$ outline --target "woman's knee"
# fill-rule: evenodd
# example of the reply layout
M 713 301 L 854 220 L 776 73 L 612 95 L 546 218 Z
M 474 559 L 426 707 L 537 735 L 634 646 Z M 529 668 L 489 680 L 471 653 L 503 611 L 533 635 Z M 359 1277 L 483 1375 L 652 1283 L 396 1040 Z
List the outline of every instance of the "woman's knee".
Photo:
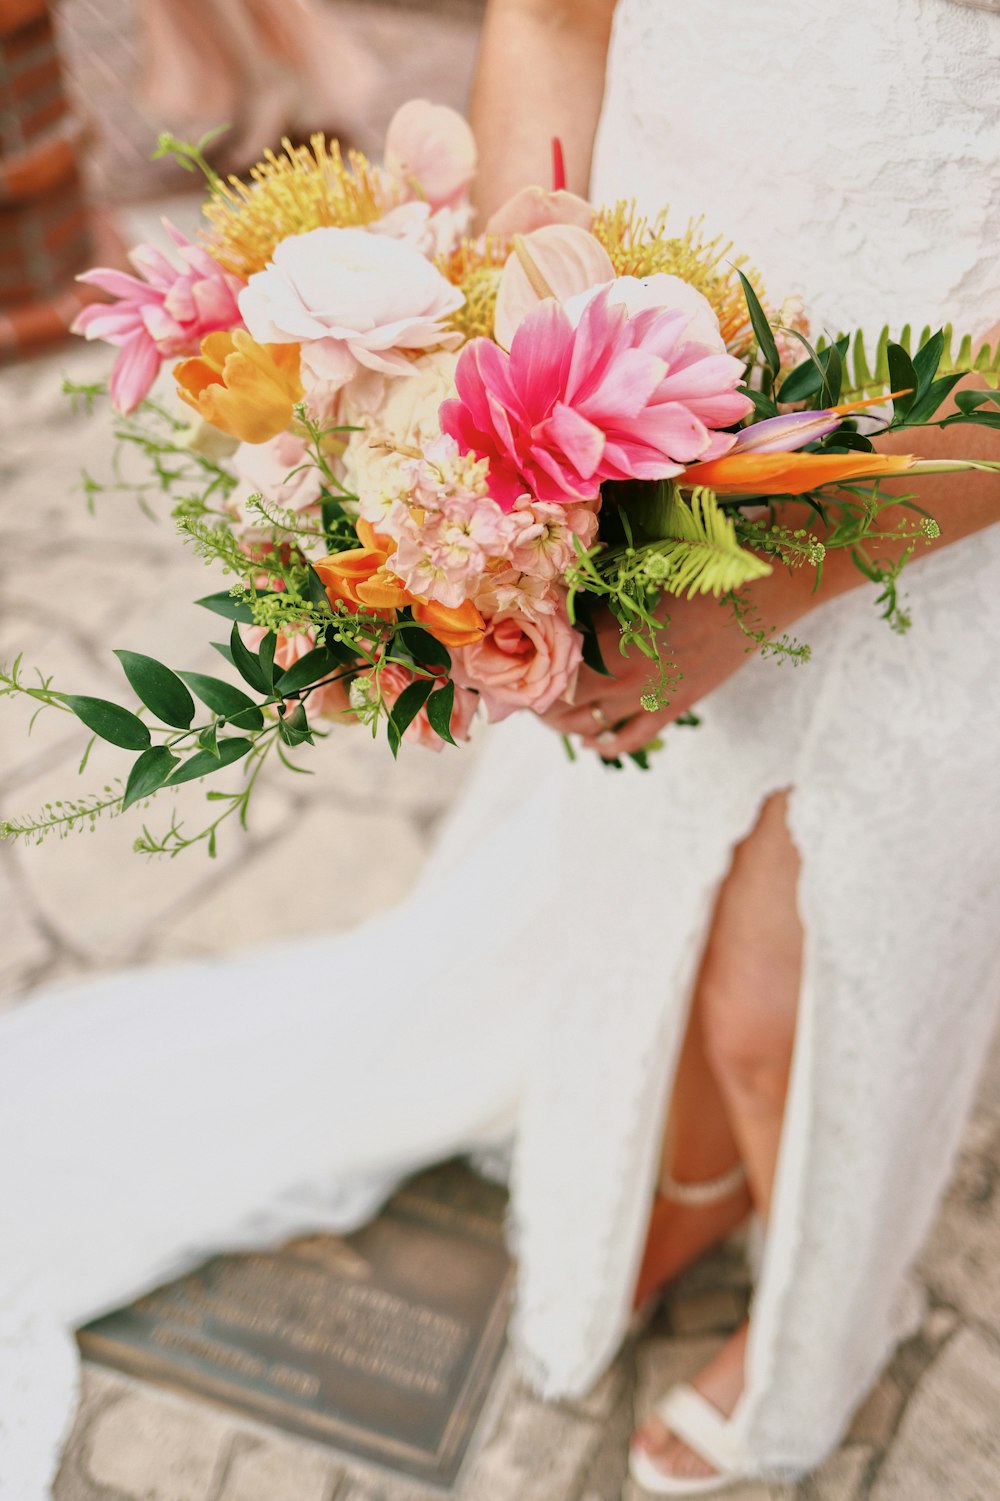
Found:
M 726 1093 L 736 1094 L 750 1106 L 756 1101 L 763 1110 L 782 1103 L 786 1091 L 794 1042 L 795 1007 L 788 1002 L 789 986 L 798 980 L 785 964 L 747 963 L 741 967 L 713 966 L 709 957 L 698 988 L 704 1049 L 711 1068 Z

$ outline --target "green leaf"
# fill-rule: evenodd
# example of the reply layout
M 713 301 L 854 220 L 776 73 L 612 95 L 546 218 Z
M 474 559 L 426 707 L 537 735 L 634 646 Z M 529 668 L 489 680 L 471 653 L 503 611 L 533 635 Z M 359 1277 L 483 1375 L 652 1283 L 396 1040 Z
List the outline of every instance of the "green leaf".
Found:
M 275 692 L 284 697 L 343 671 L 343 664 L 340 658 L 324 646 L 320 646 L 309 651 L 279 676 L 275 684 Z
M 823 405 L 833 407 L 838 403 L 842 389 L 843 379 L 843 361 L 841 352 L 837 345 L 832 345 L 829 350 L 822 394 L 821 398 Z
M 112 702 L 94 697 L 53 693 L 53 697 L 66 704 L 83 724 L 100 738 L 129 750 L 145 750 L 150 744 L 149 729 L 137 715 Z
M 604 676 L 609 676 L 613 675 L 605 663 L 596 631 L 592 627 L 582 630 L 582 655 L 584 663 L 592 670 Z
M 270 686 L 256 654 L 246 647 L 239 632 L 238 624 L 234 624 L 230 640 L 230 648 L 236 669 L 247 683 L 258 693 L 270 696 Z
M 311 603 L 317 608 L 327 613 L 332 614 L 329 597 L 325 586 L 322 580 L 311 563 L 307 563 L 307 572 L 308 594 Z
M 212 642 L 211 645 L 225 660 L 230 666 L 235 667 L 235 662 L 233 656 L 231 645 L 227 642 L 226 643 Z
M 983 405 L 994 405 L 1000 407 L 1000 390 L 968 390 L 958 393 L 955 399 L 956 405 L 963 414 L 968 414 Z
M 414 624 L 404 627 L 400 632 L 400 637 L 415 661 L 422 666 L 449 671 L 452 664 L 451 656 L 447 648 L 422 627 Z
M 426 704 L 427 716 L 432 728 L 442 740 L 452 745 L 456 744 L 451 731 L 451 724 L 455 695 L 455 684 L 450 681 L 430 694 Z
M 918 425 L 931 421 L 954 388 L 963 378 L 961 372 L 943 376 L 933 381 L 910 408 L 906 415 L 905 426 Z
M 913 359 L 913 368 L 917 377 L 917 400 L 923 397 L 929 390 L 937 372 L 944 349 L 945 338 L 943 330 L 939 330 L 936 334 L 920 347 Z
M 246 755 L 253 748 L 253 742 L 245 738 L 229 738 L 218 742 L 218 756 L 206 750 L 197 751 L 175 771 L 164 785 L 175 786 L 207 775 L 229 765 Z
M 303 705 L 299 703 L 291 714 L 287 714 L 280 717 L 278 727 L 279 736 L 283 742 L 291 747 L 298 745 L 304 742 L 313 743 L 312 734 Z
M 900 344 L 889 342 L 887 349 L 887 358 L 890 384 L 893 391 L 906 391 L 910 394 L 896 396 L 894 400 L 894 412 L 897 417 L 905 417 L 915 403 L 919 381 L 917 373 L 906 349 Z
M 277 634 L 269 630 L 262 640 L 258 652 L 258 658 L 261 670 L 266 682 L 268 692 L 273 694 L 275 682 L 275 654 L 277 646 Z
M 201 730 L 197 737 L 197 742 L 199 746 L 217 758 L 219 757 L 218 740 L 218 722 L 214 722 Z
M 398 748 L 404 733 L 420 711 L 435 686 L 435 679 L 423 679 L 411 683 L 399 696 L 390 714 L 387 728 L 390 747 L 394 756 L 398 753 Z
M 780 370 L 780 358 L 773 332 L 762 307 L 750 282 L 743 272 L 739 270 L 738 274 L 742 284 L 752 327 L 766 367 L 774 378 Z
M 148 656 L 118 648 L 114 654 L 118 657 L 129 683 L 142 703 L 165 724 L 186 730 L 194 719 L 195 707 L 194 701 L 177 674 L 160 662 Z
M 833 350 L 840 356 L 841 365 L 848 343 L 846 338 L 817 352 L 805 339 L 797 335 L 807 350 L 808 358 L 791 371 L 782 384 L 778 393 L 778 402 L 793 404 L 818 398 L 820 407 L 826 404 L 824 399 L 831 385 L 831 361 L 835 358 Z
M 152 746 L 143 752 L 134 763 L 126 785 L 122 806 L 123 812 L 137 802 L 152 795 L 166 782 L 174 767 L 178 765 L 180 759 L 164 746 Z
M 254 617 L 250 606 L 244 602 L 236 599 L 227 592 L 221 592 L 196 600 L 197 604 L 225 618 L 243 623 L 252 624 Z
M 264 724 L 264 717 L 259 707 L 239 688 L 223 680 L 199 673 L 184 672 L 180 675 L 203 703 L 216 714 L 221 716 L 236 728 L 247 729 L 261 729 Z

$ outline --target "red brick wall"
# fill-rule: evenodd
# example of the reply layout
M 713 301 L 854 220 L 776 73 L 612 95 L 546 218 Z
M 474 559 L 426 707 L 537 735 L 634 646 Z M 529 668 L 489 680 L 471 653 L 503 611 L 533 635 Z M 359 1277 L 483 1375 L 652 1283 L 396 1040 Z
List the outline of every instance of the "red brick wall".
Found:
M 78 167 L 81 133 L 68 108 L 51 14 L 45 0 L 0 0 L 0 309 L 9 310 L 46 302 L 63 294 L 75 274 L 88 263 L 90 242 Z

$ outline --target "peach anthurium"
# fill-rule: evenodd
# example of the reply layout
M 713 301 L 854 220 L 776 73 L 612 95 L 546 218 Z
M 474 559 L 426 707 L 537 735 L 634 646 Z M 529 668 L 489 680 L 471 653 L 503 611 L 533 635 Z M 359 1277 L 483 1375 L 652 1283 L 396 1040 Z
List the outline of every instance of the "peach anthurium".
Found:
M 260 445 L 290 427 L 293 417 L 293 405 L 305 395 L 299 376 L 299 346 L 295 344 L 259 344 L 242 328 L 226 332 L 213 332 L 201 341 L 201 353 L 173 367 L 180 397 L 209 423 L 243 442 Z
M 677 480 L 683 486 L 706 486 L 721 495 L 788 495 L 803 494 L 828 484 L 869 480 L 902 474 L 912 469 L 916 461 L 912 456 L 886 455 L 859 452 L 842 454 L 735 452 L 713 460 L 688 466 Z
M 494 320 L 495 338 L 502 348 L 509 349 L 515 333 L 525 317 L 547 296 L 562 302 L 589 289 L 614 281 L 615 271 L 606 250 L 592 234 L 577 224 L 548 224 L 523 235 L 513 236 L 513 247 L 500 278 Z

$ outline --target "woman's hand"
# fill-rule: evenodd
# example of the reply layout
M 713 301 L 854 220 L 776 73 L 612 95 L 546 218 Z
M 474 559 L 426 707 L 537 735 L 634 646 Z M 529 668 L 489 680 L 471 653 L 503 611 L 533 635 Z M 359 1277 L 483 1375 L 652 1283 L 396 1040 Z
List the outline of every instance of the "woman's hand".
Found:
M 559 702 L 542 717 L 556 732 L 581 736 L 584 745 L 608 759 L 640 750 L 654 738 L 660 729 L 692 708 L 742 666 L 753 651 L 753 644 L 733 621 L 730 605 L 709 595 L 669 600 L 669 623 L 664 635 L 664 649 L 675 668 L 679 680 L 666 708 L 649 713 L 639 701 L 657 685 L 656 665 L 633 646 L 622 656 L 618 622 L 605 610 L 598 623 L 598 637 L 604 662 L 614 677 L 602 675 L 585 666 L 581 669 L 572 706 Z M 784 626 L 769 612 L 762 616 L 762 626 Z

